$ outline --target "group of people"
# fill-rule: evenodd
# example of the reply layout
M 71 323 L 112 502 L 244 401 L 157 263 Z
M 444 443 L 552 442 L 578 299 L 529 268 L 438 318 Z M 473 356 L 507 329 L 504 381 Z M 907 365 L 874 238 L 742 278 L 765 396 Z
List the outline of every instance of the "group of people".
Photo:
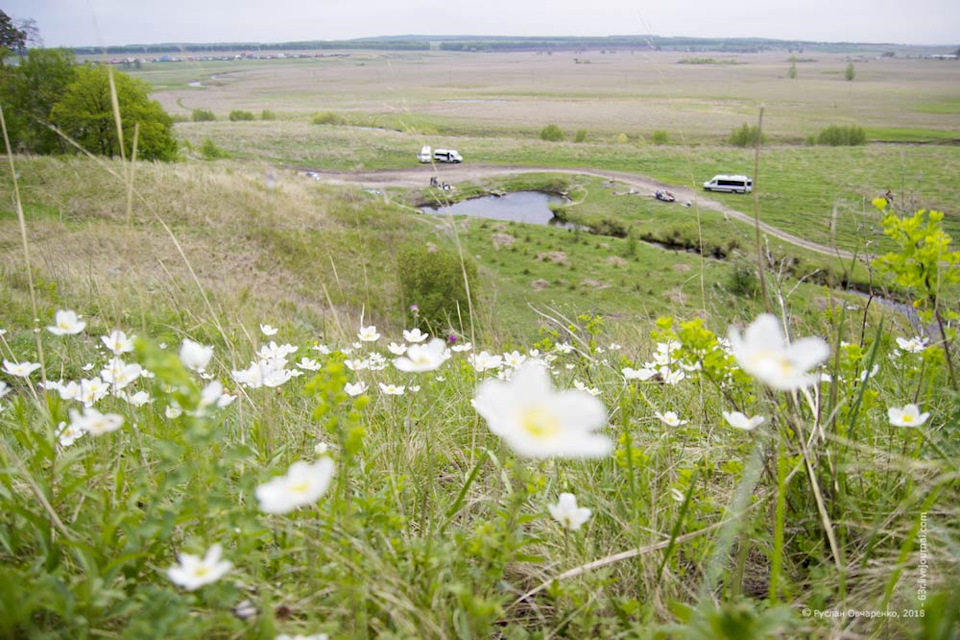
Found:
M 440 182 L 435 175 L 430 178 L 430 187 L 435 188 L 439 188 L 446 191 L 448 190 L 452 190 L 454 187 L 445 182 Z

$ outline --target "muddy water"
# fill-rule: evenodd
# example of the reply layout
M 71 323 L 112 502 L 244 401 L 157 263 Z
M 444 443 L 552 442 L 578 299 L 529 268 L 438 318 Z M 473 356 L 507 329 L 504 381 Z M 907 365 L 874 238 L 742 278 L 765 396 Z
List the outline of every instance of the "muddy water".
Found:
M 561 197 L 537 191 L 521 191 L 508 193 L 502 196 L 487 196 L 466 200 L 447 206 L 424 206 L 419 208 L 426 213 L 438 213 L 454 215 L 467 215 L 502 220 L 538 224 L 547 224 L 565 226 L 555 220 L 552 212 L 549 207 L 552 204 L 561 204 L 566 201 Z

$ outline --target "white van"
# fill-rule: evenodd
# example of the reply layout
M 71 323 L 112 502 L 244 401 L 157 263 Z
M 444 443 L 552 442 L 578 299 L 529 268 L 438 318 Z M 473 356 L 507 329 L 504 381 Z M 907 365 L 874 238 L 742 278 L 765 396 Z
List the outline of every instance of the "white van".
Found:
M 748 193 L 752 192 L 753 183 L 752 178 L 741 175 L 717 175 L 702 185 L 706 191 L 744 193 Z
M 424 145 L 421 149 L 417 157 L 420 163 L 430 163 L 432 160 L 431 147 L 428 145 Z
M 453 163 L 459 163 L 463 161 L 462 157 L 456 150 L 436 149 L 433 154 L 433 157 L 436 162 Z

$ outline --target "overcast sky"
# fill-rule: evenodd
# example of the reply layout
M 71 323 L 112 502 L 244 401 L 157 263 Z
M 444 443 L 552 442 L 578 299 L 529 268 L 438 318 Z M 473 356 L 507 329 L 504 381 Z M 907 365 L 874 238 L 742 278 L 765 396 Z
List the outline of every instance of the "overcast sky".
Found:
M 960 44 L 960 0 L 455 0 L 1 0 L 0 8 L 15 19 L 35 18 L 46 46 L 98 46 L 168 42 L 198 42 L 332 40 L 384 35 L 425 34 L 514 35 L 608 35 L 651 34 L 665 36 L 746 37 L 824 41 L 882 42 L 912 44 Z

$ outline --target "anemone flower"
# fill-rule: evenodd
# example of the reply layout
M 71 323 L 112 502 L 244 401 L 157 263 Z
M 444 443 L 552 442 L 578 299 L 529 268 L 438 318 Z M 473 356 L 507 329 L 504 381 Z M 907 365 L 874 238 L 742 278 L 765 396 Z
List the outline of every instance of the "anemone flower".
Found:
M 764 422 L 765 418 L 762 416 L 749 417 L 738 411 L 730 412 L 723 411 L 722 414 L 727 423 L 732 427 L 739 429 L 748 431 L 752 430 Z
M 405 372 L 420 372 L 433 371 L 442 365 L 451 355 L 443 340 L 435 338 L 427 344 L 413 344 L 406 350 L 406 355 L 393 360 L 394 366 L 398 369 Z
M 60 310 L 55 313 L 54 325 L 46 327 L 52 334 L 60 336 L 67 335 L 75 335 L 81 332 L 85 328 L 86 323 L 79 320 L 79 316 L 74 311 L 66 310 Z
M 133 337 L 128 337 L 122 330 L 115 330 L 106 336 L 102 336 L 101 340 L 108 349 L 116 356 L 120 355 L 127 352 L 133 351 L 134 347 L 133 342 Z
M 381 337 L 375 326 L 361 326 L 358 332 L 358 339 L 363 342 L 375 342 Z
M 830 350 L 826 342 L 818 337 L 806 337 L 789 344 L 785 340 L 778 318 L 769 314 L 762 314 L 742 334 L 734 328 L 729 329 L 729 337 L 734 357 L 745 372 L 777 390 L 794 390 L 814 385 L 819 379 L 819 374 L 809 372 L 829 356 Z
M 124 424 L 124 417 L 117 414 L 103 414 L 95 409 L 87 407 L 83 409 L 82 413 L 71 409 L 69 413 L 71 418 L 70 427 L 97 436 L 119 429 Z
M 270 337 L 275 335 L 278 333 L 278 329 L 268 324 L 260 324 L 259 327 L 264 336 Z
M 404 339 L 409 343 L 420 343 L 425 341 L 430 335 L 423 333 L 419 328 L 415 328 L 411 330 L 405 330 L 402 332 Z
M 12 362 L 5 360 L 3 362 L 3 371 L 12 376 L 26 378 L 42 366 L 38 363 L 22 362 Z
M 167 570 L 167 576 L 171 581 L 191 592 L 200 587 L 217 581 L 232 569 L 232 563 L 221 559 L 222 553 L 222 547 L 218 544 L 213 544 L 203 557 L 183 553 L 179 553 L 179 565 L 174 565 Z
M 920 413 L 919 407 L 914 404 L 908 404 L 902 408 L 896 407 L 892 407 L 888 408 L 888 416 L 890 424 L 894 426 L 905 427 L 918 427 L 924 424 L 931 414 L 928 412 Z
M 362 381 L 357 383 L 345 383 L 344 390 L 348 395 L 353 397 L 358 396 L 366 392 L 368 388 L 367 384 Z
M 592 511 L 588 508 L 582 507 L 578 507 L 575 495 L 570 493 L 561 493 L 556 504 L 548 505 L 548 509 L 552 517 L 564 527 L 569 530 L 577 530 L 590 518 Z
M 577 458 L 593 458 L 608 455 L 614 446 L 608 438 L 594 432 L 606 423 L 606 411 L 602 402 L 588 393 L 576 390 L 555 391 L 548 373 L 538 364 L 530 363 L 517 370 L 509 381 L 487 380 L 478 387 L 473 404 L 492 432 L 504 439 L 509 446 L 521 456 L 536 458 L 562 457 Z
M 212 346 L 206 346 L 192 340 L 185 338 L 182 343 L 179 353 L 179 357 L 185 366 L 190 369 L 199 372 L 204 371 L 212 358 L 213 350 Z
M 683 426 L 689 422 L 685 420 L 680 420 L 678 414 L 672 411 L 668 411 L 664 413 L 655 412 L 655 416 L 664 424 L 673 427 Z
M 315 503 L 327 490 L 331 482 L 335 467 L 333 460 L 328 457 L 323 457 L 313 463 L 297 462 L 291 465 L 286 475 L 278 477 L 258 486 L 255 492 L 261 512 L 272 514 L 283 514 L 288 513 L 299 507 Z

